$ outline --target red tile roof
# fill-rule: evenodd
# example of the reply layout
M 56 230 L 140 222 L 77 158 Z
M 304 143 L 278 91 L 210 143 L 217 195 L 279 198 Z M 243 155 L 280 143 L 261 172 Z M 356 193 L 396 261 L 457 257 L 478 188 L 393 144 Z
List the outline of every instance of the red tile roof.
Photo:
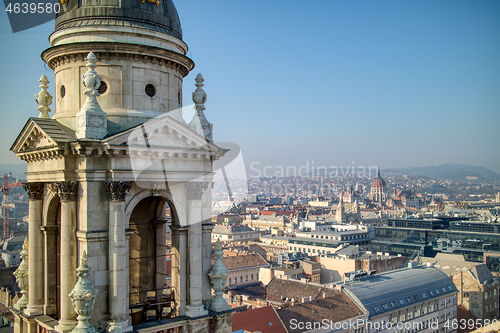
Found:
M 259 308 L 236 313 L 232 316 L 232 332 L 243 329 L 252 332 L 259 331 L 263 333 L 287 333 L 278 315 L 272 306 L 267 306 Z

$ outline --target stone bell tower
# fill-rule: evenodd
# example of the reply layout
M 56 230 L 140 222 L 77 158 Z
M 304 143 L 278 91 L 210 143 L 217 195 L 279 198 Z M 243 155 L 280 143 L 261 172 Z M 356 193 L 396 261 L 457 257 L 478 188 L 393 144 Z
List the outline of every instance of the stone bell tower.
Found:
M 182 117 L 182 80 L 195 65 L 186 55 L 187 47 L 183 41 L 179 18 L 172 0 L 88 1 L 65 0 L 56 19 L 56 27 L 50 38 L 51 47 L 42 52 L 42 57 L 55 74 L 55 113 L 50 115 L 51 95 L 46 91 L 52 79 L 40 78 L 42 92 L 37 95 L 39 117 L 29 119 L 11 148 L 28 166 L 26 189 L 29 197 L 29 242 L 24 260 L 28 278 L 21 272 L 27 304 L 22 303 L 11 309 L 16 319 L 15 332 L 66 332 L 75 331 L 126 332 L 139 329 L 143 332 L 207 332 L 231 332 L 231 312 L 220 296 L 224 274 L 222 267 L 212 268 L 211 225 L 211 185 L 213 178 L 213 163 L 228 151 L 212 143 L 213 128 L 204 115 L 206 95 L 203 89 L 203 76 L 197 75 L 194 98 L 196 113 L 188 123 Z M 171 257 L 172 269 L 171 284 L 166 281 L 166 256 Z M 167 253 L 166 240 L 168 228 L 171 236 L 171 252 Z M 218 296 L 214 304 L 212 288 Z M 164 215 L 167 206 L 171 216 Z

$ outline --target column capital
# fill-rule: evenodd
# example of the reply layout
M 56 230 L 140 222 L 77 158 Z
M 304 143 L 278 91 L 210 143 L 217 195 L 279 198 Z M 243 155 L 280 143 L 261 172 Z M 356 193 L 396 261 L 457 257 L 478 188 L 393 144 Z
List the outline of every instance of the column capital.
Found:
M 29 200 L 42 200 L 43 197 L 44 183 L 38 182 L 27 182 L 22 184 L 23 189 L 26 191 L 28 196 Z
M 189 228 L 188 226 L 175 225 L 171 225 L 170 228 L 173 231 L 171 232 L 176 232 L 183 233 L 181 232 L 187 233 Z
M 209 183 L 207 182 L 186 182 L 185 184 L 187 195 L 187 199 L 192 200 L 201 200 L 203 192 L 208 188 Z
M 52 189 L 57 192 L 59 196 L 61 201 L 76 201 L 76 195 L 78 188 L 78 183 L 79 182 L 71 180 L 73 181 L 64 181 L 56 182 L 52 184 Z
M 109 201 L 114 202 L 125 201 L 126 193 L 126 192 L 130 190 L 132 186 L 132 182 L 118 181 L 104 181 L 105 184 Z
M 202 226 L 202 232 L 205 233 L 211 233 L 214 228 L 214 223 L 203 223 Z

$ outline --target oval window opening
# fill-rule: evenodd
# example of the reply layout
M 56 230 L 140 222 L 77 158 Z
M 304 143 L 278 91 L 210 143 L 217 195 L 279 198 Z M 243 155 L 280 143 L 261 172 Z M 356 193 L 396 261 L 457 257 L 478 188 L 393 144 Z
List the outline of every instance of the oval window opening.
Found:
M 150 97 L 154 97 L 156 93 L 156 91 L 155 87 L 151 84 L 147 84 L 145 88 L 145 93 Z
M 100 94 L 104 94 L 107 90 L 107 84 L 103 81 L 101 81 L 101 83 L 98 89 L 97 89 L 99 93 Z
M 62 85 L 60 90 L 60 94 L 61 98 L 64 98 L 66 93 L 66 90 L 64 85 Z

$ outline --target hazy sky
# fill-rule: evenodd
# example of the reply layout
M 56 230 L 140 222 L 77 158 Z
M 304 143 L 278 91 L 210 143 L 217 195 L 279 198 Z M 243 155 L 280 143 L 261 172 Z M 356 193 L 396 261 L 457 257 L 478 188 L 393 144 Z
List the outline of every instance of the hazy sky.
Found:
M 184 105 L 190 104 L 196 73 L 204 74 L 208 97 L 206 116 L 214 125 L 214 140 L 240 144 L 246 164 L 258 161 L 262 166 L 302 166 L 313 161 L 316 166 L 362 166 L 379 165 L 383 168 L 459 163 L 483 166 L 500 173 L 500 1 L 427 1 L 287 0 L 246 1 L 238 0 L 174 0 L 180 17 L 185 41 L 191 49 L 188 54 L 197 66 L 184 82 Z M 20 161 L 8 150 L 29 116 L 38 116 L 34 95 L 39 91 L 37 79 L 44 73 L 53 81 L 53 74 L 40 58 L 40 53 L 49 46 L 48 37 L 54 26 L 54 21 L 14 35 L 10 30 L 6 13 L 0 12 L 1 64 L 0 86 L 2 118 L 0 125 L 0 163 L 15 163 Z M 48 85 L 53 96 L 53 82 Z

